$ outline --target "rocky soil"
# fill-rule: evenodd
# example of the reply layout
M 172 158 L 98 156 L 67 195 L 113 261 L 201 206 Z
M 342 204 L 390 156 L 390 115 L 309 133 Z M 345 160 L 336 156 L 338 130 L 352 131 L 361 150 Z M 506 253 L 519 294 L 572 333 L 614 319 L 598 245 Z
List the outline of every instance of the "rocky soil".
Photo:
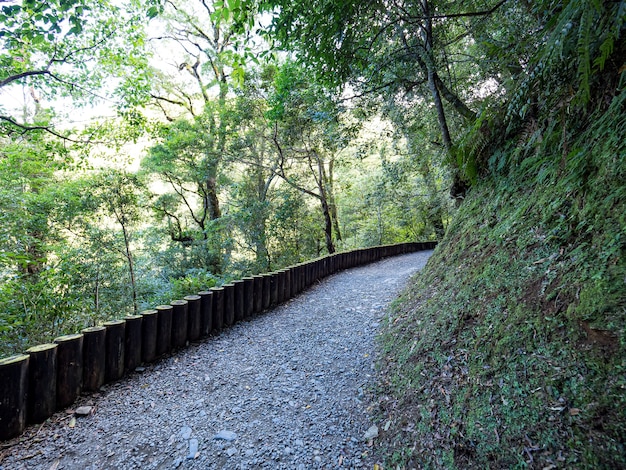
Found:
M 116 383 L 104 386 L 100 393 L 81 397 L 72 409 L 58 413 L 41 425 L 30 427 L 20 438 L 0 444 L 0 470 L 19 469 L 242 469 L 371 469 L 381 458 L 375 453 L 376 429 L 369 413 L 377 375 L 374 366 L 376 356 L 375 339 L 378 326 L 389 304 L 413 273 L 423 266 L 432 252 L 428 251 L 396 257 L 333 275 L 294 299 L 247 322 L 240 323 L 219 335 L 175 353 Z

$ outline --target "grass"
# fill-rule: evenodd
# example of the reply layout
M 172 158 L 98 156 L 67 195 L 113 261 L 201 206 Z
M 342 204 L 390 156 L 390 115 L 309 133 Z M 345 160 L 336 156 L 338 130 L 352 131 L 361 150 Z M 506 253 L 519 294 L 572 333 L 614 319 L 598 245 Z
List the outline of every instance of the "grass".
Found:
M 624 93 L 572 143 L 566 159 L 547 148 L 515 162 L 515 148 L 508 149 L 512 156 L 506 173 L 492 174 L 475 185 L 429 263 L 393 307 L 381 337 L 383 383 L 379 391 L 381 428 L 380 452 L 388 456 L 386 468 L 579 468 L 583 469 L 626 468 L 626 167 Z

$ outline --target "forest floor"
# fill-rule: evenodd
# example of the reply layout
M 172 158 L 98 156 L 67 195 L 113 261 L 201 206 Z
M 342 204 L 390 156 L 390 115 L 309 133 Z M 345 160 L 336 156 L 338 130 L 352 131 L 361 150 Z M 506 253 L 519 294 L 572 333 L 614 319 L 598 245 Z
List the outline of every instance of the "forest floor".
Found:
M 240 323 L 216 336 L 173 354 L 118 382 L 104 386 L 100 393 L 84 396 L 70 409 L 57 413 L 42 425 L 29 427 L 22 436 L 0 446 L 0 470 L 19 469 L 162 469 L 185 468 L 256 469 L 371 468 L 382 459 L 376 452 L 376 430 L 373 419 L 377 374 L 375 367 L 377 355 L 376 338 L 380 323 L 390 303 L 407 283 L 411 275 L 424 266 L 432 252 L 427 251 L 395 257 L 333 275 L 297 297 L 246 322 Z M 74 410 L 87 405 L 88 416 L 76 418 Z

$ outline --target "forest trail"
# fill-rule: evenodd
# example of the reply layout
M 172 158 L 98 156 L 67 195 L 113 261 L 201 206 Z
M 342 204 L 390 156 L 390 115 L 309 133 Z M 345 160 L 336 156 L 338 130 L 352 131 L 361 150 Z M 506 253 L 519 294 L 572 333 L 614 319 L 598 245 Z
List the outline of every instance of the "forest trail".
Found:
M 144 371 L 103 387 L 101 393 L 81 397 L 72 409 L 82 406 L 92 407 L 88 416 L 75 418 L 71 412 L 59 412 L 41 426 L 31 426 L 19 439 L 19 443 L 4 450 L 0 456 L 0 470 L 19 469 L 229 469 L 251 469 L 372 468 L 377 459 L 375 448 L 366 436 L 373 424 L 369 407 L 372 391 L 376 384 L 375 339 L 379 324 L 388 306 L 414 273 L 424 266 L 433 251 L 423 251 L 391 258 L 330 276 L 290 301 L 212 337 L 147 366 Z

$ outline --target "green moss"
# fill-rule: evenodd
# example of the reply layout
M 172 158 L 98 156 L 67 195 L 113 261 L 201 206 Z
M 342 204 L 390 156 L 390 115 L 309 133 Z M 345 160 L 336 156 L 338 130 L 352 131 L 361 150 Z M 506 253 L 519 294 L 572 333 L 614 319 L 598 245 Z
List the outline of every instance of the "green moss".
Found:
M 626 212 L 626 149 L 624 139 L 626 93 L 621 93 L 609 110 L 589 121 L 594 125 L 581 131 L 566 160 L 546 146 L 543 155 L 534 155 L 532 161 L 478 182 L 461 207 L 446 236 L 423 271 L 392 310 L 381 337 L 382 353 L 381 369 L 388 385 L 381 390 L 381 418 L 392 423 L 382 437 L 381 452 L 394 457 L 388 462 L 391 468 L 626 468 Z

